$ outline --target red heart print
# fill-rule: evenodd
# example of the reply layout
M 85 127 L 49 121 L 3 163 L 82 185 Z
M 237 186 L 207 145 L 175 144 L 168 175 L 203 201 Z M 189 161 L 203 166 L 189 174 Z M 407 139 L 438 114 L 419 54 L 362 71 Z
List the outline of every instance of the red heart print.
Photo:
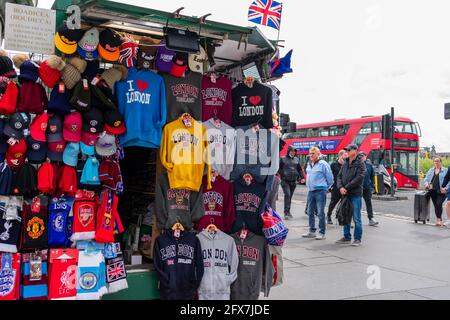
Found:
M 137 86 L 141 92 L 144 92 L 149 86 L 150 85 L 146 82 L 141 80 L 137 80 L 136 82 Z
M 250 101 L 252 105 L 256 106 L 257 105 L 261 102 L 262 98 L 259 96 L 252 96 L 249 98 L 249 102 Z

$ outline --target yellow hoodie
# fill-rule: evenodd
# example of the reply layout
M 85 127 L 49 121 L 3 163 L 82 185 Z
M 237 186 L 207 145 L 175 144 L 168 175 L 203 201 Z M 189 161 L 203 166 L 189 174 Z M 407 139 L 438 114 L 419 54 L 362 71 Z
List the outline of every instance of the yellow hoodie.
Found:
M 202 181 L 206 165 L 207 173 L 208 189 L 211 189 L 211 172 L 208 148 L 208 142 L 205 135 L 206 129 L 201 123 L 192 119 L 192 127 L 186 127 L 181 116 L 180 118 L 166 125 L 163 130 L 160 152 L 160 156 L 162 164 L 168 171 L 169 184 L 171 189 L 185 189 L 199 192 L 202 184 Z

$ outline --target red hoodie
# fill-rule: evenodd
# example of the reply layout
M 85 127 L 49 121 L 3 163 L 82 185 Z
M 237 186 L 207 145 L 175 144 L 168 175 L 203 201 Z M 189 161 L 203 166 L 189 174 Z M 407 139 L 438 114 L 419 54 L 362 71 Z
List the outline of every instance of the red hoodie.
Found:
M 233 194 L 234 194 L 234 189 L 232 183 L 228 181 L 221 176 L 217 176 L 214 182 L 212 182 L 212 188 L 207 191 L 207 182 L 205 178 L 203 180 L 203 201 L 205 209 L 205 214 L 196 224 L 196 230 L 201 231 L 211 223 L 216 225 L 218 229 L 226 233 L 230 232 L 235 220 L 235 210 Z

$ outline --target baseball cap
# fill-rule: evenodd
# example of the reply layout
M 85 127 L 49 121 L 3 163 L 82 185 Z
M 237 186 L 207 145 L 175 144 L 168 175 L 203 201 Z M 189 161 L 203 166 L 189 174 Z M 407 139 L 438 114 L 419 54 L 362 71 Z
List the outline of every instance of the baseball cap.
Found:
M 119 58 L 120 54 L 120 46 L 122 42 L 120 38 L 120 35 L 111 29 L 107 28 L 100 32 L 98 50 L 100 57 L 104 60 L 112 62 L 116 62 Z
M 63 124 L 62 117 L 56 114 L 52 116 L 49 119 L 47 127 L 47 132 L 46 134 L 48 143 L 49 142 L 58 142 L 64 140 L 63 137 L 62 132 Z
M 58 31 L 55 35 L 54 39 L 56 48 L 63 53 L 68 55 L 76 53 L 77 48 L 77 42 L 82 38 L 83 34 L 80 29 L 74 29 L 72 30 L 68 28 L 65 21 L 64 21 Z
M 34 139 L 31 135 L 26 138 L 27 150 L 27 151 L 26 155 L 29 162 L 29 163 L 36 164 L 40 164 L 44 163 L 47 157 L 47 146 L 46 142 L 39 141 Z
M 66 147 L 66 143 L 63 139 L 62 141 L 53 142 L 49 142 L 48 145 L 48 157 L 50 160 L 55 161 L 62 162 L 63 160 L 63 154 Z
M 49 119 L 49 115 L 45 112 L 34 119 L 30 127 L 30 133 L 34 140 L 36 140 L 42 142 L 46 142 L 46 133 Z
M 18 140 L 23 139 L 24 135 L 24 130 L 29 129 L 30 121 L 31 119 L 29 115 L 25 113 L 21 113 L 17 112 L 12 115 L 9 120 L 6 124 L 4 130 L 4 134 L 10 137 Z
M 188 54 L 179 52 L 174 56 L 170 73 L 172 76 L 177 77 L 179 78 L 183 76 L 186 71 L 188 67 Z
M 70 91 L 66 88 L 64 86 L 64 91 L 59 92 L 61 91 L 60 90 L 59 86 L 55 86 L 52 90 L 50 95 L 50 99 L 47 108 L 48 112 L 56 113 L 58 114 L 65 115 L 70 113 L 71 107 L 69 102 L 70 98 Z
M 83 122 L 83 130 L 84 132 L 88 132 L 92 134 L 98 134 L 102 132 L 103 132 L 103 115 L 101 111 L 96 108 L 92 108 L 88 111 L 82 114 Z
M 85 145 L 93 147 L 95 145 L 99 138 L 99 134 L 98 133 L 96 134 L 88 132 L 83 131 L 82 134 L 82 138 L 81 140 Z
M 360 152 L 359 153 L 359 154 L 365 157 L 367 156 L 367 153 L 363 151 L 362 151 Z
M 353 150 L 357 150 L 359 149 L 358 145 L 354 144 L 349 144 L 348 146 L 343 149 L 347 151 Z
M 6 153 L 6 157 L 7 165 L 12 168 L 16 168 L 21 167 L 25 163 L 25 159 L 27 150 L 27 146 L 25 140 L 26 139 L 20 139 L 19 142 L 13 145 L 9 145 Z
M 78 162 L 78 156 L 80 152 L 80 144 L 78 143 L 72 143 L 74 142 L 67 144 L 63 154 L 63 161 L 65 164 L 69 166 L 76 167 Z
M 80 113 L 78 112 L 73 112 L 65 117 L 63 127 L 63 138 L 68 142 L 73 142 L 78 143 L 81 141 L 82 125 L 82 117 Z
M 95 149 L 96 149 L 96 153 L 101 156 L 108 157 L 114 155 L 117 151 L 116 138 L 114 135 L 110 135 L 110 134 L 105 133 L 100 136 L 100 137 L 96 144 Z
M 85 50 L 79 46 L 78 47 L 77 52 L 81 58 L 87 61 L 93 61 L 97 59 L 98 59 L 99 55 L 97 50 L 93 51 L 89 51 Z
M 85 111 L 91 108 L 91 98 L 90 85 L 87 86 L 87 88 L 84 87 L 83 80 L 79 81 L 73 90 L 72 95 L 70 102 L 71 106 L 79 111 Z
M 197 72 L 203 74 L 207 69 L 208 56 L 205 50 L 201 45 L 200 47 L 200 52 L 197 54 L 189 54 L 189 69 L 194 72 Z
M 116 109 L 112 109 L 104 112 L 104 116 L 105 128 L 106 132 L 113 135 L 120 135 L 125 133 L 126 132 L 126 128 L 124 118 L 120 111 Z
M 83 142 L 80 142 L 80 149 L 82 154 L 86 155 L 91 156 L 95 155 L 95 142 L 94 145 L 88 145 Z
M 89 157 L 87 160 L 83 169 L 82 175 L 80 180 L 81 184 L 92 185 L 99 185 L 101 184 L 99 176 L 99 168 L 100 164 L 98 160 L 94 157 Z
M 158 51 L 157 57 L 155 62 L 155 66 L 157 70 L 162 72 L 169 73 L 171 72 L 173 61 L 173 59 L 176 54 L 174 51 L 168 49 L 164 46 L 161 46 Z
M 99 43 L 99 33 L 98 29 L 94 27 L 86 31 L 79 42 L 78 43 L 79 49 L 80 47 L 83 51 L 92 52 L 96 51 Z

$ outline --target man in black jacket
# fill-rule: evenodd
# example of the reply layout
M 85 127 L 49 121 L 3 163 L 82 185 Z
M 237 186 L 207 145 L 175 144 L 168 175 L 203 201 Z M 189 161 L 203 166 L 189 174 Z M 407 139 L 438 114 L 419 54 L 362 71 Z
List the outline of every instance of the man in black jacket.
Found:
M 279 172 L 281 179 L 281 185 L 283 190 L 284 196 L 284 216 L 286 220 L 293 217 L 290 212 L 291 205 L 292 199 L 294 193 L 298 182 L 304 181 L 304 177 L 302 169 L 299 160 L 296 156 L 296 150 L 291 146 L 289 146 L 287 156 L 280 160 L 280 167 Z
M 345 149 L 348 153 L 348 158 L 343 165 L 341 170 L 338 175 L 337 184 L 338 187 L 342 196 L 347 197 L 351 200 L 354 209 L 353 214 L 353 218 L 355 223 L 354 240 L 351 246 L 360 246 L 362 237 L 361 206 L 362 208 L 363 185 L 366 172 L 366 168 L 365 164 L 362 160 L 363 156 L 358 154 L 358 146 L 354 144 L 351 144 Z M 350 231 L 351 229 L 351 224 L 344 226 L 344 237 L 335 242 L 341 244 L 347 244 L 351 242 L 352 236 Z
M 337 186 L 337 178 L 340 171 L 345 161 L 348 157 L 348 154 L 346 150 L 341 150 L 338 155 L 339 157 L 336 161 L 331 164 L 331 168 L 333 175 L 334 179 L 334 183 L 331 189 L 331 200 L 328 208 L 327 219 L 329 225 L 333 224 L 332 219 L 331 220 L 332 213 L 336 206 L 339 202 L 341 198 L 341 194 L 338 187 Z

